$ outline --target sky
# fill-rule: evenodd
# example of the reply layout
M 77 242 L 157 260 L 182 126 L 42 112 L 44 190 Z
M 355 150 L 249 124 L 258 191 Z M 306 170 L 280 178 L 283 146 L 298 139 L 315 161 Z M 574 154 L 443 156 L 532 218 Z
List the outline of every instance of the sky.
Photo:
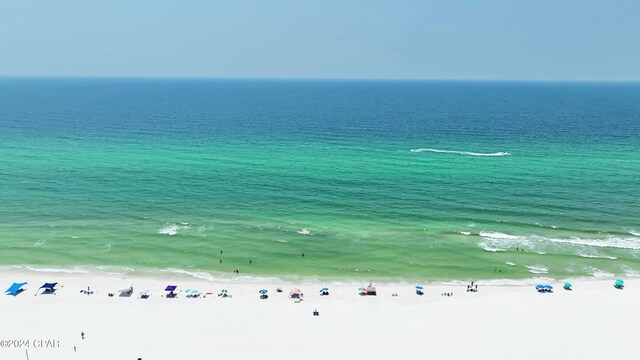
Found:
M 240 0 L 226 1 L 204 0 L 121 0 L 99 1 L 73 0 L 0 0 L 0 76 L 222 77 L 226 78 L 417 79 L 585 81 L 640 81 L 640 0 L 597 1 L 589 0 L 438 1 L 424 0 Z

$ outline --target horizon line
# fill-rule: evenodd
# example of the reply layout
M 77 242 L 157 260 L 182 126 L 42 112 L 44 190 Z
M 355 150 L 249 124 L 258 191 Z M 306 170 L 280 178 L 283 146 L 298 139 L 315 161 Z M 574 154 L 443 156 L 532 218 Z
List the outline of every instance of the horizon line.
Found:
M 398 78 L 391 77 L 387 78 L 379 77 L 233 77 L 211 76 L 182 76 L 160 75 L 16 75 L 0 74 L 0 78 L 63 79 L 131 79 L 154 80 L 260 80 L 283 81 L 379 81 L 436 82 L 518 82 L 541 83 L 640 83 L 640 79 L 636 80 L 629 80 L 609 79 L 605 80 L 591 79 L 503 79 L 481 78 Z

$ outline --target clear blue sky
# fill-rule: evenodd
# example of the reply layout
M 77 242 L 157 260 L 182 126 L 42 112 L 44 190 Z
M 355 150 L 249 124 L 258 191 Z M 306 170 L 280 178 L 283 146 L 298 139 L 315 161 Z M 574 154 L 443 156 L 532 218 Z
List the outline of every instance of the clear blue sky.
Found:
M 89 76 L 252 77 L 263 78 L 353 78 L 551 80 L 640 80 L 640 0 L 593 1 L 589 0 L 438 1 L 422 0 L 181 0 L 111 0 L 107 1 L 65 0 L 0 0 L 0 75 Z

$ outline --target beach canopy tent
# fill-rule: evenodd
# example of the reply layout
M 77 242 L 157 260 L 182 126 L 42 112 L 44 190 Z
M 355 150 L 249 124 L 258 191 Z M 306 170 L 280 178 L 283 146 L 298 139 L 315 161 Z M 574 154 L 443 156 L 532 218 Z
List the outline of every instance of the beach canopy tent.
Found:
M 377 294 L 376 289 L 375 287 L 370 285 L 366 289 L 366 295 L 375 295 Z
M 52 293 L 54 294 L 56 290 L 55 288 L 58 283 L 56 282 L 54 283 L 46 283 L 42 285 L 39 289 L 44 289 L 43 293 Z M 36 295 L 38 294 L 37 292 Z
M 133 293 L 133 287 L 131 284 L 128 288 L 119 290 L 119 297 L 130 297 Z
M 27 284 L 27 282 L 17 283 L 14 282 L 5 292 L 6 293 L 7 293 L 10 295 L 15 296 L 17 295 L 25 289 L 22 289 L 22 287 Z
M 174 298 L 178 295 L 175 292 L 175 291 L 177 288 L 177 286 L 173 285 L 169 285 L 164 289 L 169 293 L 165 296 L 168 298 Z
M 296 298 L 298 299 L 302 297 L 302 293 L 301 290 L 296 288 L 296 289 L 291 290 L 289 296 L 291 298 Z

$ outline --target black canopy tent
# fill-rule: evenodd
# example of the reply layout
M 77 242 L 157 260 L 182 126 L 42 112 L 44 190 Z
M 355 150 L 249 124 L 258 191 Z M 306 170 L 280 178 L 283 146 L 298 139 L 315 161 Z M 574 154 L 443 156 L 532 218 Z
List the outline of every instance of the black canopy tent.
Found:
M 59 284 L 56 282 L 54 283 L 46 283 L 39 288 L 38 290 L 44 289 L 45 290 L 41 293 L 40 294 L 50 293 L 55 295 L 56 287 Z M 34 295 L 35 296 L 39 294 L 39 291 Z

